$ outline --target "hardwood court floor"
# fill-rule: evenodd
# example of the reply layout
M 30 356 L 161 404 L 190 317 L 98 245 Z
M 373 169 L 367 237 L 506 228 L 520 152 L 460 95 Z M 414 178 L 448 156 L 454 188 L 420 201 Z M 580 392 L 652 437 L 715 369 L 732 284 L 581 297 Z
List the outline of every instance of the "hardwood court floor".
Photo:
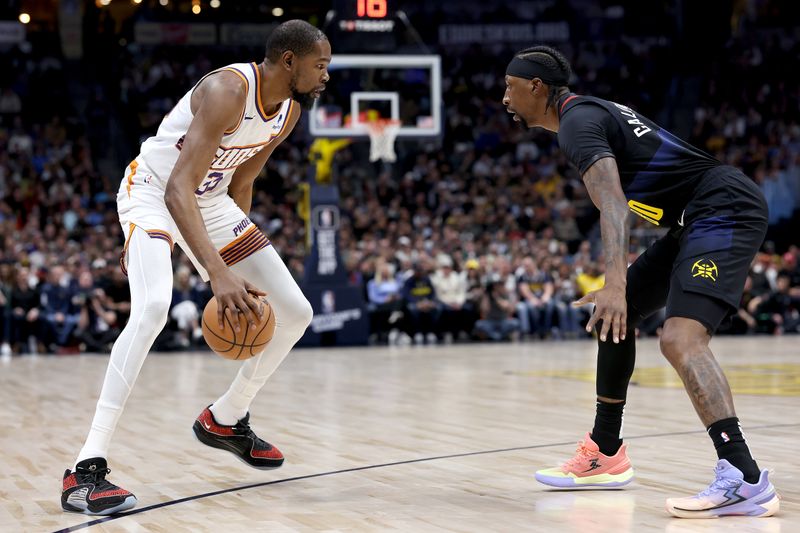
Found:
M 115 437 L 110 457 L 111 479 L 137 494 L 139 512 L 97 523 L 90 517 L 60 512 L 60 475 L 73 461 L 87 431 L 108 358 L 101 356 L 20 358 L 0 366 L 0 403 L 4 417 L 0 437 L 0 532 L 63 530 L 177 532 L 297 531 L 616 532 L 800 531 L 800 459 L 796 450 L 800 428 L 800 338 L 763 338 L 718 338 L 713 345 L 736 388 L 749 394 L 737 394 L 737 408 L 759 464 L 775 469 L 773 480 L 783 498 L 781 516 L 767 519 L 735 518 L 705 521 L 671 520 L 663 509 L 665 496 L 694 494 L 710 482 L 716 455 L 673 372 L 658 355 L 656 340 L 640 341 L 635 387 L 630 390 L 625 430 L 638 479 L 622 491 L 555 491 L 538 484 L 532 476 L 535 469 L 558 464 L 572 454 L 575 441 L 592 427 L 594 401 L 593 373 L 595 350 L 593 342 L 533 343 L 431 347 L 298 350 L 287 359 L 254 403 L 252 423 L 257 432 L 280 447 L 288 459 L 282 469 L 265 472 L 252 470 L 225 453 L 197 444 L 190 430 L 194 417 L 226 388 L 238 365 L 209 354 L 152 355 L 145 365 Z

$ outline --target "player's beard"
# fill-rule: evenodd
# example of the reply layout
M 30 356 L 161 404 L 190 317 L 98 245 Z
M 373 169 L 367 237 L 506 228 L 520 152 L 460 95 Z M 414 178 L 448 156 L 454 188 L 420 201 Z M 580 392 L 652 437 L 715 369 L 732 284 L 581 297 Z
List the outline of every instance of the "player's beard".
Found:
M 303 110 L 309 110 L 312 108 L 315 98 L 313 95 L 314 90 L 304 93 L 299 91 L 296 86 L 296 79 L 292 78 L 290 85 L 291 95 L 292 99 L 296 101 L 300 105 Z

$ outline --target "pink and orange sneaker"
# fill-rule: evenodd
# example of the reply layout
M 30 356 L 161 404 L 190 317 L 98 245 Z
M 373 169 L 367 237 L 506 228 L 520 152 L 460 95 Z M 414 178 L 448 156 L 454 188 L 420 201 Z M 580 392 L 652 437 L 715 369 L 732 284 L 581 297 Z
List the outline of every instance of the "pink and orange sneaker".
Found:
M 626 445 L 623 444 L 614 456 L 607 456 L 601 453 L 597 444 L 591 438 L 591 434 L 587 433 L 584 439 L 578 443 L 576 455 L 559 467 L 537 471 L 535 476 L 538 481 L 549 486 L 563 488 L 586 487 L 618 487 L 623 486 L 631 482 L 634 476 L 634 471 L 626 453 Z

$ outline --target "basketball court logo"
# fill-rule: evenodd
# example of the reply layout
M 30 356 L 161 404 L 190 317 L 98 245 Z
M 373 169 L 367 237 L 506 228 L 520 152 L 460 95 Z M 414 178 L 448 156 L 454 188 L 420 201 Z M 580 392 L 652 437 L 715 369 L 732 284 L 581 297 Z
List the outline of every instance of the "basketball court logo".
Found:
M 692 278 L 700 277 L 704 279 L 709 279 L 716 282 L 718 275 L 718 269 L 716 264 L 712 260 L 708 260 L 701 258 L 692 265 Z

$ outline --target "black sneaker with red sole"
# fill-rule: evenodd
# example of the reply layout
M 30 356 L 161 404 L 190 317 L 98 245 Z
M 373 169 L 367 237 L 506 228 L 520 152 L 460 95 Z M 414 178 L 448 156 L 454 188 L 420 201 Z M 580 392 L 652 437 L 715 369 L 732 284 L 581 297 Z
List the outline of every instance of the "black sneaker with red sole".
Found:
M 137 504 L 137 499 L 132 493 L 109 482 L 105 477 L 110 471 L 104 458 L 89 458 L 78 463 L 74 472 L 68 469 L 64 472 L 61 501 L 63 510 L 91 515 L 109 515 L 133 508 Z
M 210 409 L 206 408 L 195 421 L 193 427 L 194 434 L 200 442 L 209 446 L 231 452 L 236 457 L 250 466 L 259 469 L 272 469 L 280 467 L 284 461 L 282 453 L 275 447 L 258 437 L 249 426 L 249 413 L 234 425 L 230 426 L 219 424 L 215 419 Z

